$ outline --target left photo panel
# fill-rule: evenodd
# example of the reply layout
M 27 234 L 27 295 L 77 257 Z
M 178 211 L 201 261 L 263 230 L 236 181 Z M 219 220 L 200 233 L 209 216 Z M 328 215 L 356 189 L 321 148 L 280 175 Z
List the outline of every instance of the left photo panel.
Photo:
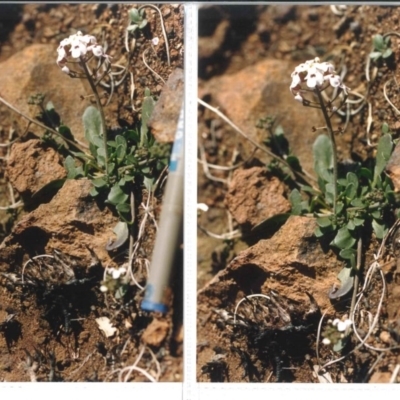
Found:
M 0 205 L 0 382 L 183 382 L 183 188 L 184 4 L 43 4 L 0 4 Z

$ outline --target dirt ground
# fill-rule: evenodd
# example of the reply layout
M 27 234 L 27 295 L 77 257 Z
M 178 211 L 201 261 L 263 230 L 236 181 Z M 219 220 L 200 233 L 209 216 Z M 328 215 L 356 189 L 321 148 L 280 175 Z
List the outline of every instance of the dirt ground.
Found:
M 378 320 L 374 330 L 363 345 L 355 335 L 341 352 L 336 352 L 316 338 L 320 323 L 323 332 L 330 319 L 348 317 L 351 295 L 335 300 L 328 299 L 328 292 L 337 282 L 336 277 L 343 265 L 329 247 L 323 248 L 313 235 L 315 223 L 311 217 L 293 217 L 266 232 L 261 222 L 277 213 L 288 212 L 288 189 L 276 174 L 266 171 L 271 159 L 254 146 L 214 112 L 200 104 L 199 109 L 198 201 L 209 208 L 198 213 L 198 309 L 197 378 L 199 382 L 301 382 L 399 383 L 400 347 L 400 307 L 399 284 L 396 268 L 397 253 L 387 248 L 386 267 L 374 276 L 358 317 L 358 334 L 364 338 L 368 328 L 367 319 L 377 315 Z M 292 150 L 308 172 L 312 173 L 312 144 L 319 133 L 311 128 L 325 125 L 317 110 L 304 107 L 294 100 L 289 90 L 290 75 L 297 65 L 318 56 L 324 61 L 331 61 L 342 74 L 344 83 L 363 97 L 363 107 L 353 106 L 347 115 L 333 117 L 333 123 L 346 128 L 338 137 L 339 161 L 343 163 L 375 156 L 376 143 L 382 133 L 382 124 L 387 122 L 394 139 L 399 139 L 399 112 L 385 99 L 384 88 L 390 101 L 398 108 L 399 50 L 400 8 L 393 6 L 236 5 L 207 5 L 199 9 L 199 98 L 223 113 L 251 139 L 262 146 L 268 134 L 256 124 L 262 118 L 272 115 L 283 129 Z M 385 62 L 369 62 L 373 35 L 390 33 L 393 56 Z M 373 240 L 363 248 L 362 283 L 381 243 Z M 323 365 L 327 366 L 319 375 L 315 372 Z M 232 321 L 237 306 L 238 322 Z M 250 297 L 262 293 L 264 297 Z
M 138 255 L 132 270 L 136 284 L 130 285 L 127 295 L 119 299 L 99 291 L 105 267 L 119 267 L 127 262 L 127 248 L 118 253 L 105 251 L 118 217 L 106 207 L 100 206 L 89 196 L 90 184 L 85 180 L 67 180 L 63 187 L 46 188 L 39 197 L 34 196 L 50 181 L 64 178 L 63 156 L 39 139 L 43 133 L 1 104 L 0 147 L 0 302 L 0 382 L 42 381 L 89 382 L 147 381 L 182 382 L 183 362 L 182 300 L 182 253 L 178 257 L 168 315 L 144 312 L 140 308 L 148 271 L 146 266 L 151 257 L 162 204 L 162 197 L 166 174 L 162 177 L 161 184 L 149 203 L 146 188 L 138 189 L 136 208 L 137 236 L 140 232 Z M 28 97 L 41 92 L 56 105 L 57 111 L 82 140 L 82 111 L 91 103 L 90 88 L 62 73 L 56 64 L 57 48 L 61 40 L 78 31 L 95 36 L 115 64 L 126 66 L 123 80 L 120 69 L 116 74 L 120 82 L 102 89 L 107 124 L 114 130 L 132 126 L 141 118 L 141 108 L 146 87 L 158 100 L 170 75 L 183 69 L 183 6 L 178 4 L 145 7 L 147 26 L 126 37 L 129 11 L 136 4 L 111 4 L 52 4 L 0 5 L 0 64 L 10 72 L 0 76 L 0 95 L 18 104 L 11 104 L 26 113 L 34 112 L 27 104 Z M 175 112 L 171 121 L 160 119 L 153 121 L 158 130 L 173 122 L 173 133 L 178 116 Z M 177 92 L 168 98 L 169 103 L 180 109 L 181 96 Z M 169 46 L 169 63 L 159 11 L 162 17 Z M 73 268 L 76 279 L 72 285 L 64 274 Z M 36 282 L 33 286 L 21 283 L 20 277 L 26 281 Z M 30 258 L 41 255 L 35 262 Z

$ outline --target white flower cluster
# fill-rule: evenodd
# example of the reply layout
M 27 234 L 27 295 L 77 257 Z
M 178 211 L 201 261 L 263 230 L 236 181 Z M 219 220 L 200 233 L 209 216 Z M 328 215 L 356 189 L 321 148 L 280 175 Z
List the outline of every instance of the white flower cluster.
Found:
M 304 99 L 301 93 L 307 90 L 312 90 L 316 88 L 323 90 L 330 85 L 335 88 L 340 88 L 347 95 L 349 89 L 343 83 L 339 75 L 335 74 L 334 67 L 331 63 L 325 62 L 321 63 L 319 58 L 317 57 L 313 60 L 309 60 L 297 66 L 291 75 L 292 81 L 290 89 L 296 100 L 303 102 Z M 301 84 L 305 84 L 308 89 L 305 89 Z
M 107 270 L 107 274 L 111 275 L 111 277 L 113 280 L 117 280 L 126 274 L 127 270 L 124 266 L 122 266 L 118 268 L 108 268 Z M 103 284 L 103 285 L 100 286 L 100 290 L 103 292 L 107 292 L 109 290 L 107 286 Z
M 337 332 L 341 333 L 340 338 L 343 339 L 345 335 L 345 331 L 350 327 L 352 326 L 352 321 L 349 319 L 342 321 L 336 318 L 332 323 L 331 321 L 332 326 L 335 327 L 336 327 Z M 324 338 L 322 341 L 323 344 L 327 345 L 331 344 L 331 340 L 328 338 Z
M 62 40 L 57 50 L 58 54 L 57 63 L 63 71 L 69 75 L 70 71 L 66 64 L 68 61 L 68 57 L 72 57 L 74 59 L 80 59 L 84 58 L 86 62 L 86 55 L 91 53 L 97 57 L 101 57 L 110 58 L 105 53 L 102 46 L 98 44 L 96 38 L 90 35 L 84 35 L 79 31 L 75 34 L 74 34 L 67 38 Z

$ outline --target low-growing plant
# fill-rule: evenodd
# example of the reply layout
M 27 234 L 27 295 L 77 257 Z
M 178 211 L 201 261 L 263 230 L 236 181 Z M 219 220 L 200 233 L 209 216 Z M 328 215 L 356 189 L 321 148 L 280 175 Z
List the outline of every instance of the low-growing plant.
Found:
M 390 37 L 388 36 L 383 36 L 379 34 L 378 34 L 373 37 L 372 43 L 373 41 L 373 50 L 369 55 L 369 56 L 372 60 L 377 61 L 382 58 L 384 60 L 389 58 L 393 53 L 393 52 L 390 46 L 391 44 Z
M 144 29 L 146 26 L 148 21 L 145 17 L 145 12 L 144 8 L 139 9 L 135 8 L 131 8 L 128 13 L 129 15 L 130 24 L 127 28 L 128 31 L 132 33 L 136 31 L 136 29 Z
M 95 96 L 97 107 L 89 106 L 83 114 L 84 135 L 89 145 L 89 153 L 77 151 L 66 157 L 64 165 L 68 173 L 67 179 L 75 179 L 81 177 L 87 177 L 94 183 L 90 193 L 94 197 L 104 198 L 106 203 L 114 207 L 120 218 L 120 221 L 113 230 L 117 237 L 112 246 L 107 246 L 108 251 L 121 246 L 127 239 L 129 235 L 129 227 L 133 222 L 133 214 L 131 197 L 137 188 L 143 185 L 149 192 L 153 191 L 155 182 L 160 173 L 168 164 L 170 145 L 159 145 L 149 131 L 147 124 L 155 103 L 150 91 L 146 88 L 142 106 L 142 118 L 135 127 L 112 130 L 107 128 L 103 109 L 97 90 L 97 84 L 105 74 L 98 76 L 99 66 L 102 62 L 109 62 L 109 58 L 93 36 L 83 35 L 79 32 L 62 41 L 58 49 L 58 58 L 57 62 L 64 72 L 73 77 L 85 77 L 89 82 Z M 89 64 L 92 59 L 91 51 L 100 60 L 99 64 L 90 72 Z M 71 71 L 67 64 L 73 61 L 78 62 L 83 72 Z
M 317 186 L 298 181 L 293 182 L 286 168 L 281 170 L 286 177 L 286 181 L 295 185 L 289 196 L 292 207 L 291 214 L 315 216 L 317 224 L 315 235 L 322 240 L 328 241 L 331 246 L 338 249 L 339 255 L 345 262 L 345 266 L 338 276 L 343 286 L 337 291 L 329 294 L 331 298 L 339 297 L 351 290 L 354 276 L 361 256 L 358 252 L 358 245 L 363 239 L 370 240 L 373 231 L 377 239 L 382 239 L 387 233 L 393 221 L 398 203 L 391 180 L 383 171 L 391 155 L 394 144 L 387 123 L 382 126 L 382 136 L 378 143 L 375 160 L 369 159 L 364 162 L 338 163 L 335 136 L 341 129 L 334 130 L 331 121 L 332 116 L 345 102 L 350 89 L 345 86 L 330 63 L 322 63 L 316 58 L 298 66 L 292 74 L 292 82 L 290 89 L 296 100 L 300 101 L 303 105 L 321 109 L 326 123 L 325 129 L 329 135 L 322 134 L 318 136 L 313 146 L 314 168 L 317 178 Z M 282 128 L 272 129 L 273 121 L 269 119 L 261 120 L 261 126 L 270 130 L 270 138 L 268 142 L 273 151 L 290 164 L 294 171 L 302 171 L 298 159 L 291 154 L 287 141 L 284 137 Z M 321 93 L 329 88 L 333 89 L 332 100 L 325 101 Z

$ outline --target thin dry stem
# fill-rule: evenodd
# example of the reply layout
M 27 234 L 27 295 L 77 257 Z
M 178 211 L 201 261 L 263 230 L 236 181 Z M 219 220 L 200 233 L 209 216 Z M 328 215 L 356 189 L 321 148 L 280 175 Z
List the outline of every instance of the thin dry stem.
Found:
M 142 60 L 145 66 L 160 80 L 165 84 L 165 80 L 155 71 L 147 64 L 145 56 L 149 48 L 148 48 L 144 50 L 142 54 Z
M 170 61 L 169 48 L 168 39 L 165 28 L 164 23 L 163 17 L 160 9 L 154 5 L 150 4 L 146 4 L 139 7 L 138 10 L 139 11 L 144 8 L 149 7 L 155 9 L 159 14 L 161 23 L 161 27 L 163 36 L 165 42 L 167 57 L 167 61 L 169 67 L 171 65 Z

